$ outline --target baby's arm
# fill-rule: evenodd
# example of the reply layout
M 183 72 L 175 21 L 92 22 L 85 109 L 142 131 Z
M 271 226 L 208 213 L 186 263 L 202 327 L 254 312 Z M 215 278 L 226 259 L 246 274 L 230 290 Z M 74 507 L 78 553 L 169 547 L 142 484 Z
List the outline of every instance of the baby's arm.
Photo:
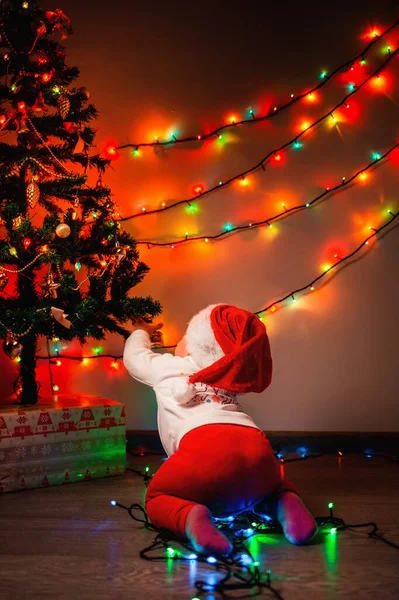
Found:
M 130 336 L 127 340 L 124 349 L 123 360 L 124 364 L 131 376 L 140 382 L 153 387 L 156 381 L 156 376 L 159 372 L 162 363 L 173 356 L 169 354 L 163 355 L 152 352 L 151 347 L 151 342 L 149 333 L 143 329 L 137 328 Z

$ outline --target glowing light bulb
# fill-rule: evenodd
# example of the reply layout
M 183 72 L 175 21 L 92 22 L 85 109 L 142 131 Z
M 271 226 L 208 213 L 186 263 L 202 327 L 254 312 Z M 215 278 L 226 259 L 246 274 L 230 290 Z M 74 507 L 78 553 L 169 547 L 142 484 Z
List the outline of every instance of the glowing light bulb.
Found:
M 41 79 L 43 83 L 47 83 L 51 78 L 51 74 L 49 73 L 44 73 L 43 75 L 42 73 Z
M 32 242 L 30 238 L 24 238 L 23 243 L 23 244 L 26 250 L 29 246 L 30 246 Z
M 205 242 L 208 243 L 209 241 L 209 239 L 207 238 L 205 238 Z
M 29 3 L 25 1 L 25 2 L 22 3 L 22 8 L 24 9 L 28 9 L 29 7 Z
M 154 138 L 155 143 L 156 142 L 158 142 L 158 138 L 156 135 Z
M 273 226 L 273 224 L 269 223 L 268 224 L 269 228 L 272 228 Z
M 380 160 L 381 158 L 381 154 L 377 153 L 378 152 L 374 152 L 373 154 L 372 152 L 372 156 L 373 160 Z
M 212 564 L 217 562 L 216 558 L 215 558 L 211 556 L 206 559 L 208 563 L 211 563 Z
M 100 347 L 95 347 L 93 350 L 96 355 L 98 355 L 102 352 L 102 348 Z
M 252 223 L 249 223 L 248 226 L 251 227 L 252 227 Z
M 173 245 L 171 245 L 171 248 L 174 249 L 176 247 Z
M 316 99 L 316 95 L 312 92 L 308 94 L 307 93 L 306 100 L 310 102 L 314 102 Z
M 89 359 L 87 358 L 83 358 L 82 361 L 82 365 L 87 365 L 89 363 Z
M 62 364 L 63 363 L 59 360 L 56 361 L 56 366 L 61 366 Z
M 199 140 L 201 140 L 202 136 L 200 135 L 198 135 L 197 138 Z
M 193 553 L 188 556 L 188 557 L 190 560 L 194 560 L 197 559 L 197 555 Z M 196 599 L 191 599 L 194 600 Z
M 302 147 L 302 143 L 298 141 L 295 141 L 293 144 L 294 148 L 297 149 L 301 148 Z
M 276 111 L 277 111 L 278 107 L 276 106 L 274 106 L 273 110 Z
M 305 206 L 308 207 L 311 205 L 308 203 L 307 202 Z
M 295 98 L 294 97 L 294 94 L 293 93 L 290 95 L 291 99 Z
M 327 264 L 323 266 L 323 270 L 326 272 L 330 270 L 331 269 L 331 265 Z
M 56 94 L 59 94 L 60 92 L 61 91 L 59 86 L 55 85 L 53 88 L 53 92 Z
M 270 308 L 270 312 L 275 313 L 277 311 L 277 307 L 276 305 L 272 305 Z
M 240 185 L 244 187 L 246 187 L 248 185 L 248 181 L 247 178 L 243 177 L 240 182 Z
M 199 194 L 203 193 L 204 189 L 204 186 L 200 184 L 198 185 L 196 185 L 193 190 L 195 194 Z
M 175 550 L 174 549 L 169 547 L 168 549 L 167 547 L 167 553 L 169 556 L 173 556 L 175 554 Z
M 301 125 L 303 131 L 307 130 L 308 129 L 310 125 L 308 121 L 307 123 L 306 121 L 302 123 L 302 127 Z
M 333 502 L 329 502 L 328 504 L 328 508 L 331 510 L 332 508 L 333 510 L 334 504 Z
M 146 208 L 144 207 L 142 207 L 142 211 L 145 212 L 146 210 Z
M 274 157 L 275 161 L 279 162 L 280 160 L 281 162 L 281 156 L 280 154 L 276 154 Z
M 227 231 L 231 231 L 233 228 L 232 224 L 228 223 L 227 222 L 224 226 L 224 230 Z
M 224 182 L 220 181 L 218 182 L 219 186 L 223 185 L 223 183 Z
M 55 384 L 52 386 L 53 391 L 59 391 L 59 386 Z
M 337 530 L 338 529 L 334 527 L 330 529 L 330 533 L 331 535 L 335 535 Z
M 112 506 L 116 506 L 116 504 L 117 504 L 115 500 L 111 500 L 110 503 Z
M 117 361 L 113 361 L 112 363 L 111 361 L 111 367 L 115 369 L 115 370 L 119 369 L 119 363 Z
M 328 71 L 322 71 L 319 76 L 321 78 L 319 79 L 324 79 L 326 78 L 328 73 L 326 72 Z
M 166 203 L 164 202 L 162 202 L 162 207 L 165 207 L 166 205 Z
M 368 174 L 364 172 L 360 174 L 359 177 L 362 181 L 366 181 L 368 177 Z
M 349 85 L 348 83 L 347 89 L 351 92 L 353 92 L 355 89 L 355 85 L 354 83 L 350 83 Z
M 230 119 L 231 123 L 234 124 L 236 123 L 236 117 L 232 116 Z
M 315 287 L 314 289 L 314 286 L 311 286 L 310 289 L 312 291 L 314 291 Z
M 26 110 L 26 106 L 25 102 L 19 102 L 18 105 L 18 109 L 20 112 L 24 112 Z

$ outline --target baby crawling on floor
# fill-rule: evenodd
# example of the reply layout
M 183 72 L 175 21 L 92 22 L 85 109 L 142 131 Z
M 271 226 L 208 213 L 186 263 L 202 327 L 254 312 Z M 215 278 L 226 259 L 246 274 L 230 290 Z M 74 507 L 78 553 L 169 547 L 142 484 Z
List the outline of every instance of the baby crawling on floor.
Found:
M 138 381 L 153 387 L 158 403 L 158 428 L 162 444 L 168 456 L 147 487 L 145 506 L 149 519 L 157 528 L 166 528 L 182 539 L 189 540 L 198 552 L 224 554 L 229 554 L 232 549 L 229 539 L 213 524 L 212 515 L 219 518 L 235 515 L 250 509 L 258 514 L 271 516 L 280 522 L 286 538 L 293 544 L 304 544 L 312 538 L 317 530 L 316 522 L 301 500 L 295 488 L 281 477 L 280 468 L 267 437 L 249 416 L 242 410 L 237 398 L 241 394 L 264 391 L 271 384 L 272 362 L 269 341 L 264 324 L 252 313 L 230 305 L 221 304 L 209 306 L 193 317 L 183 338 L 176 347 L 175 355 L 152 353 L 150 335 L 161 328 L 163 324 L 148 324 L 139 318 L 134 323 L 135 329 L 126 342 L 123 359 L 128 372 Z

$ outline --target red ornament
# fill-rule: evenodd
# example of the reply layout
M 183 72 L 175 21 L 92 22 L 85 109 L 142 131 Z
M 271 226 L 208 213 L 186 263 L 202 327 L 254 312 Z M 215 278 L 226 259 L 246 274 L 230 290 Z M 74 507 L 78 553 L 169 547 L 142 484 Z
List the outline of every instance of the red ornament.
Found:
M 79 130 L 79 126 L 76 124 L 72 122 L 64 122 L 64 124 L 63 125 L 65 130 L 69 133 L 75 133 Z

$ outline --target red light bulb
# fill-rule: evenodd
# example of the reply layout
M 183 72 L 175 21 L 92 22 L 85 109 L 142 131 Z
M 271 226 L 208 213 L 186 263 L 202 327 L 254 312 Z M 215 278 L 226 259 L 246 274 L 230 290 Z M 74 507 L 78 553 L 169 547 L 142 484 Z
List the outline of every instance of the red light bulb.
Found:
M 18 109 L 20 112 L 24 112 L 26 110 L 26 106 L 25 102 L 19 102 L 18 105 Z

